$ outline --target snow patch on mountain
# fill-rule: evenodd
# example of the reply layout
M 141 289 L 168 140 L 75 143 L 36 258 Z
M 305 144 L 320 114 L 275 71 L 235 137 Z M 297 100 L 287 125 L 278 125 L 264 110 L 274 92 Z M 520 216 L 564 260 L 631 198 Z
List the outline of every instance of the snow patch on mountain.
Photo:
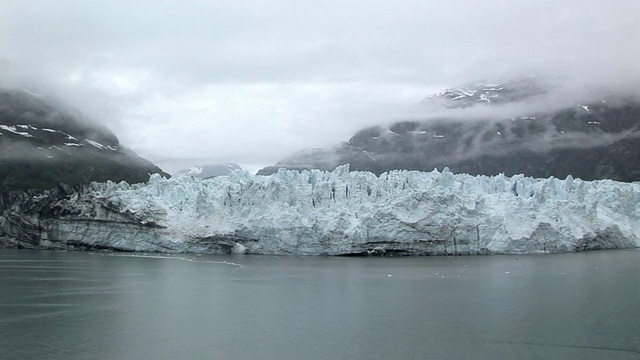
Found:
M 19 89 L 23 92 L 29 95 L 37 98 L 41 98 L 42 97 L 41 95 L 25 89 Z
M 525 100 L 544 93 L 541 86 L 537 82 L 536 78 L 526 78 L 509 82 L 499 81 L 491 83 L 481 82 L 475 82 L 461 85 L 457 87 L 449 88 L 426 98 L 423 102 L 437 105 L 448 109 L 461 108 L 466 108 L 480 104 L 489 105 L 496 105 Z
M 33 137 L 32 135 L 27 132 L 18 131 L 17 126 L 4 125 L 0 125 L 0 129 L 8 131 L 12 133 L 26 137 Z
M 591 110 L 590 110 L 589 106 L 583 105 L 577 105 L 580 107 L 585 111 L 590 114 L 592 114 Z
M 85 139 L 86 142 L 91 145 L 99 149 L 106 149 L 106 146 L 96 141 L 88 139 Z

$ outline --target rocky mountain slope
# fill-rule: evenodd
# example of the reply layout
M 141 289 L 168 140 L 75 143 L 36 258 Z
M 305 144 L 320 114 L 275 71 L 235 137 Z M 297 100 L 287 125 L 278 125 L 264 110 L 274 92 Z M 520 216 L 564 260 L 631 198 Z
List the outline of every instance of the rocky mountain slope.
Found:
M 424 100 L 425 109 L 447 109 L 457 115 L 449 117 L 442 111 L 436 112 L 440 116 L 423 121 L 405 121 L 386 126 L 377 126 L 361 130 L 348 141 L 329 148 L 305 150 L 257 172 L 262 175 L 272 174 L 280 168 L 331 170 L 342 164 L 350 164 L 351 169 L 369 171 L 377 174 L 396 169 L 404 169 L 429 171 L 449 167 L 452 172 L 476 175 L 517 174 L 541 178 L 551 177 L 564 178 L 569 175 L 587 180 L 610 179 L 621 181 L 640 181 L 640 104 L 631 100 L 607 99 L 572 104 L 551 110 L 538 100 L 545 95 L 545 89 L 532 79 L 507 83 L 473 84 L 443 91 Z M 505 116 L 505 112 L 478 111 L 473 117 L 468 109 L 499 108 L 504 106 L 520 107 L 518 116 Z
M 80 114 L 51 99 L 24 90 L 0 89 L 0 189 L 4 191 L 34 189 L 40 190 L 54 188 L 62 184 L 70 186 L 89 183 L 93 181 L 125 181 L 132 183 L 147 181 L 151 173 L 158 173 L 168 176 L 161 169 L 122 146 L 114 134 L 106 128 L 88 121 Z

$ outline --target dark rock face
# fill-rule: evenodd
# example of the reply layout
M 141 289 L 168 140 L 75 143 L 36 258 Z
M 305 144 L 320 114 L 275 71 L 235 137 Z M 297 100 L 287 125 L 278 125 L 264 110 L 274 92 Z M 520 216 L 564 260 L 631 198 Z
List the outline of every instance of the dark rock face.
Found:
M 387 127 L 373 127 L 359 131 L 348 141 L 330 149 L 316 149 L 302 152 L 259 171 L 260 176 L 276 172 L 278 168 L 332 170 L 339 165 L 349 163 L 352 170 L 370 171 L 378 174 L 396 169 L 431 171 L 448 167 L 455 173 L 468 173 L 472 175 L 522 174 L 533 177 L 551 177 L 564 178 L 569 175 L 586 180 L 609 179 L 628 182 L 640 180 L 640 105 L 630 101 L 613 103 L 600 102 L 589 104 L 578 104 L 553 112 L 540 110 L 527 116 L 512 118 L 462 120 L 446 118 L 431 119 L 423 122 L 413 121 L 399 122 Z M 540 95 L 541 90 L 527 81 L 509 90 L 505 84 L 493 84 L 472 90 L 447 90 L 424 101 L 443 103 L 448 108 L 466 108 L 475 103 L 490 104 L 518 101 Z
M 135 183 L 147 181 L 150 173 L 159 173 L 168 177 L 161 169 L 148 161 L 137 156 L 131 151 L 121 146 L 116 136 L 105 127 L 88 122 L 80 115 L 50 100 L 25 91 L 0 89 L 0 189 L 6 191 L 32 189 L 50 189 L 62 184 L 72 186 L 97 181 L 124 181 Z

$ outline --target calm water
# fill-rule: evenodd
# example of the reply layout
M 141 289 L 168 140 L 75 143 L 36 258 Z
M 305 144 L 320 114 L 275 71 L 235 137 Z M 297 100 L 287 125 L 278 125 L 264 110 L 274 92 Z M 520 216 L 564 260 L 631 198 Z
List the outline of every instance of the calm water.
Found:
M 640 250 L 608 251 L 558 255 L 394 258 L 360 258 L 225 256 L 191 256 L 155 258 L 108 254 L 19 251 L 0 251 L 0 358 L 5 359 L 545 359 L 640 359 Z

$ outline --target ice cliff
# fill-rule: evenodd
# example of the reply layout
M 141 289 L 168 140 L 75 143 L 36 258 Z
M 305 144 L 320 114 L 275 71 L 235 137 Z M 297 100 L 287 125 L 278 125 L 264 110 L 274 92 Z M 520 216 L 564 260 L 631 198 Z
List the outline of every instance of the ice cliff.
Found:
M 446 169 L 441 172 L 394 171 L 377 176 L 367 172 L 351 172 L 344 165 L 332 172 L 282 170 L 271 176 L 256 176 L 237 171 L 227 176 L 203 180 L 186 176 L 168 179 L 153 174 L 148 184 L 98 183 L 61 195 L 20 196 L 0 202 L 0 242 L 7 246 L 32 248 L 105 249 L 132 251 L 317 255 L 385 254 L 453 254 L 553 252 L 608 248 L 637 247 L 640 243 L 640 184 L 615 182 L 610 180 L 584 181 L 577 179 L 538 179 L 523 177 L 454 175 Z

